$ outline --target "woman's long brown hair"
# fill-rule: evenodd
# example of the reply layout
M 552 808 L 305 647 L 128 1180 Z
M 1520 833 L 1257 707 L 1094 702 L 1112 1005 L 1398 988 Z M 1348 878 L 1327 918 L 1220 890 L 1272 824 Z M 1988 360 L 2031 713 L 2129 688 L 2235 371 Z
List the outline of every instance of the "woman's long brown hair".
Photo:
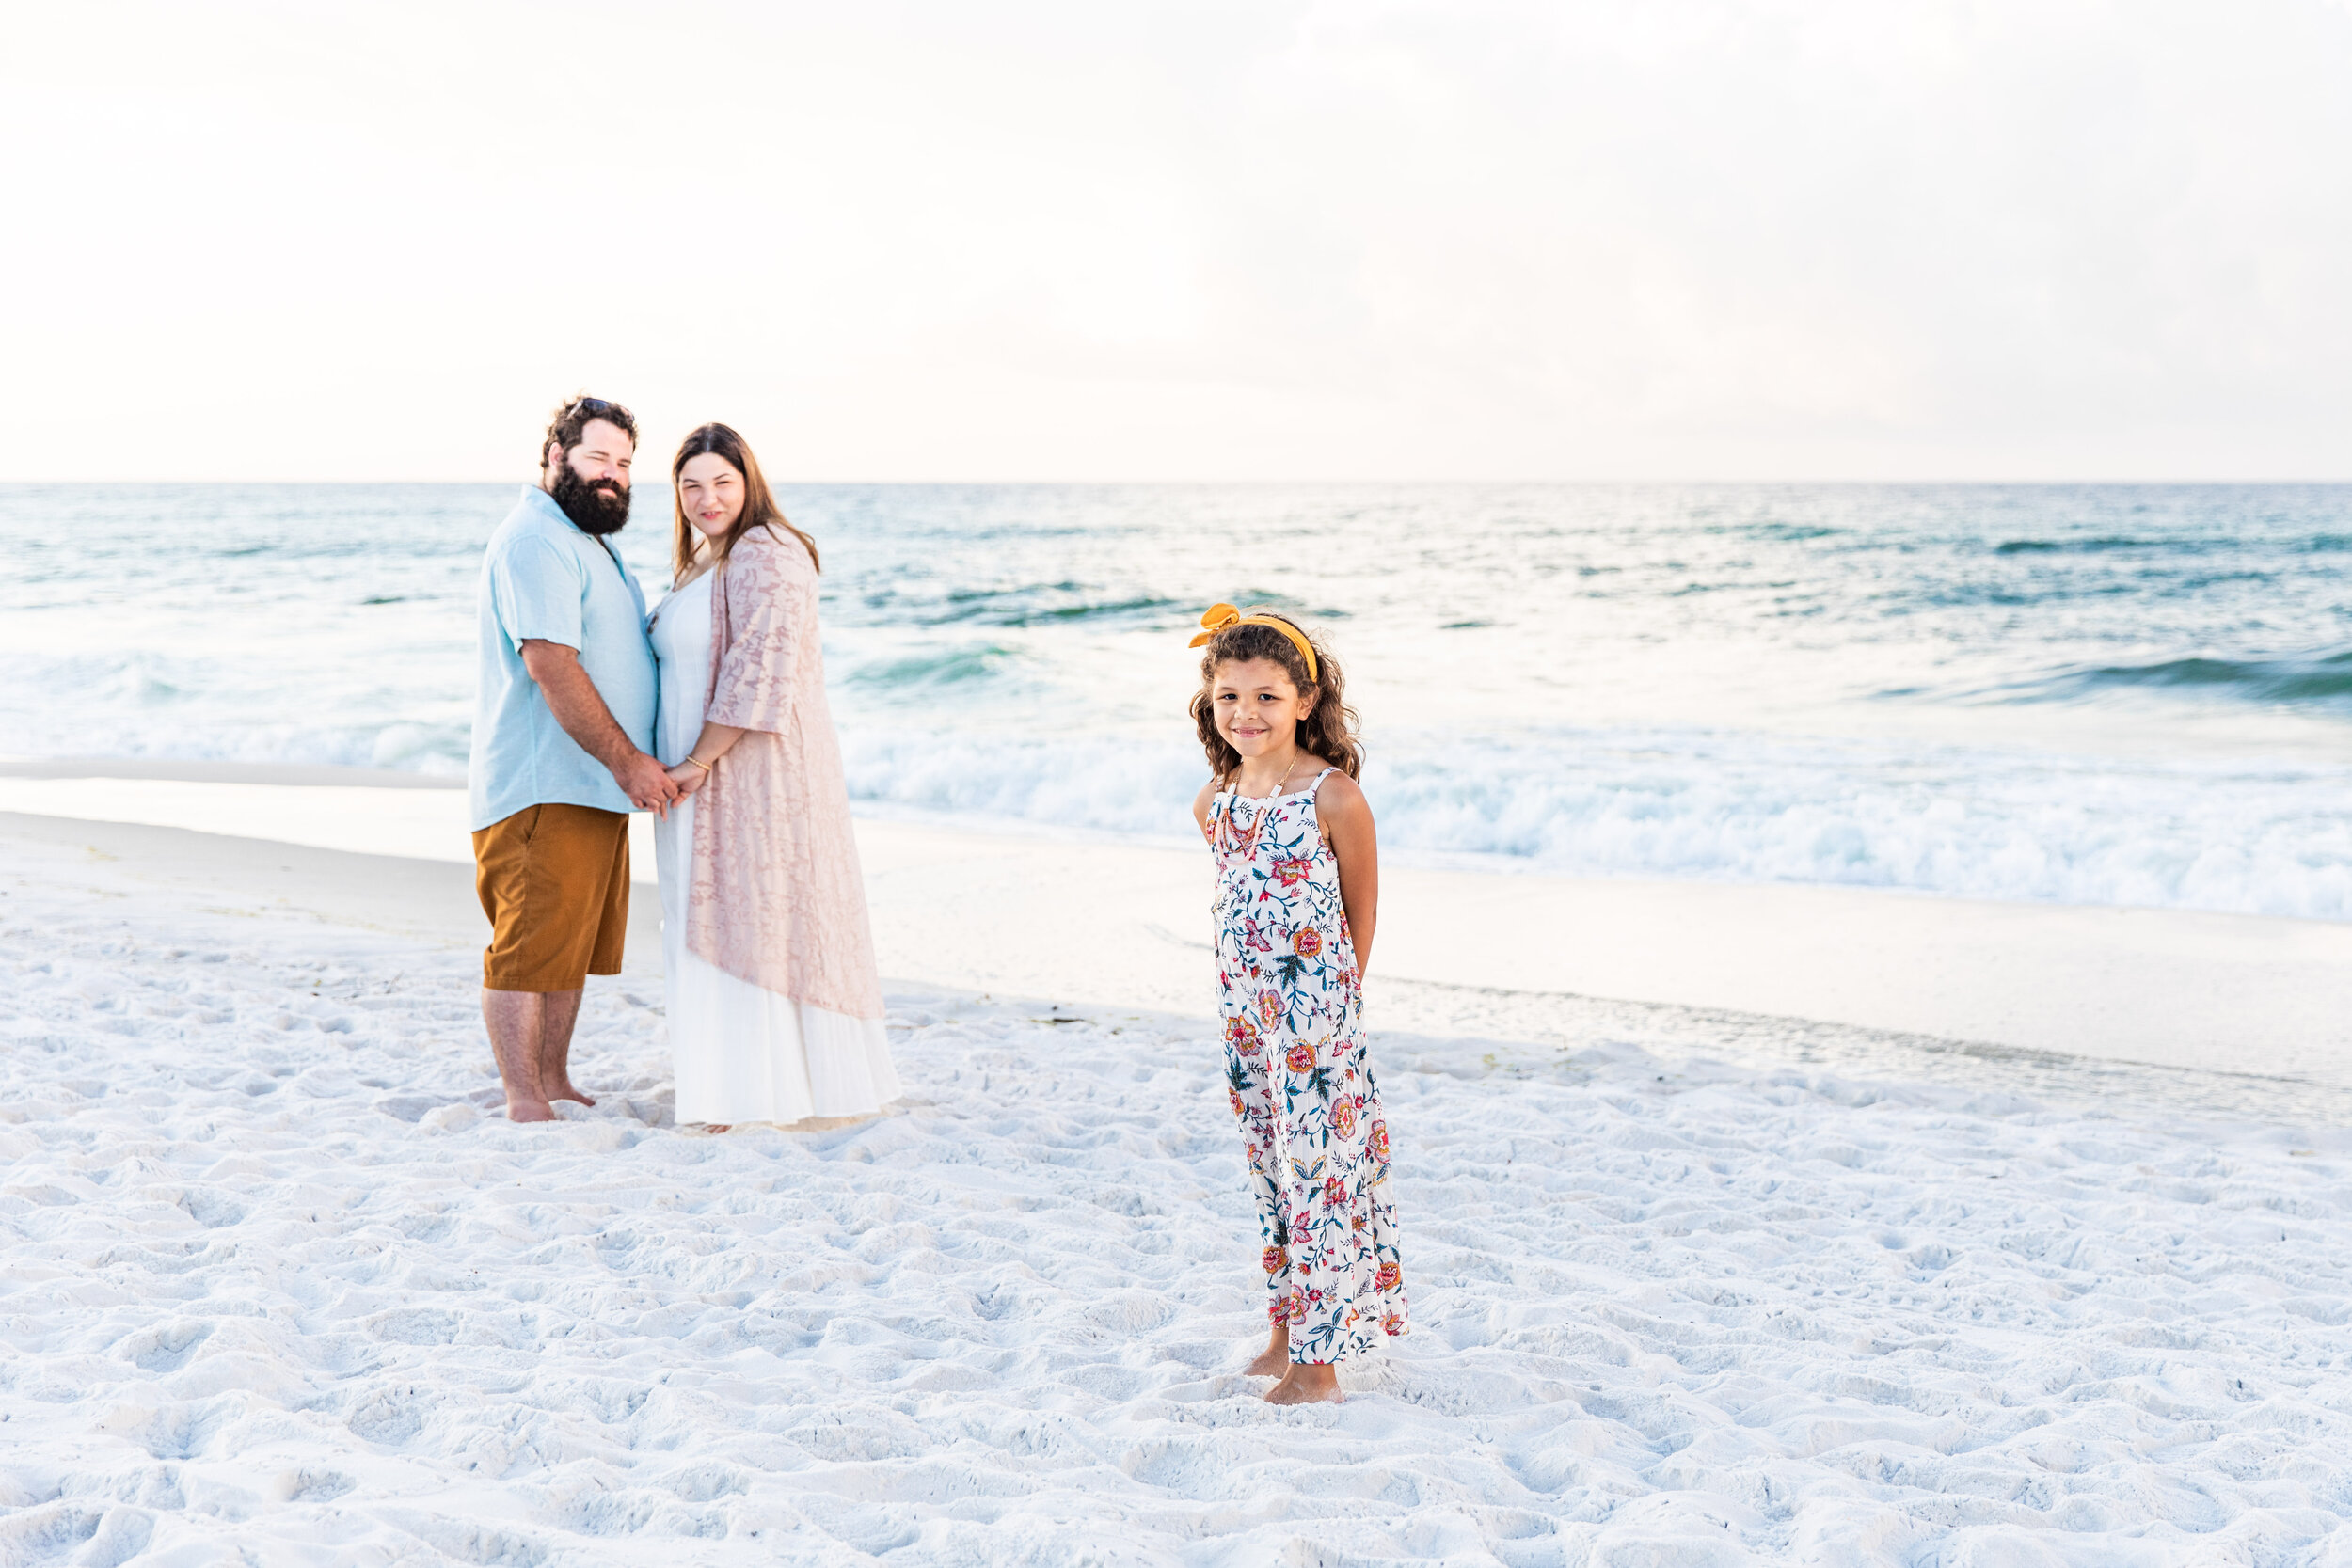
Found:
M 1297 725 L 1296 739 L 1300 749 L 1359 781 L 1363 751 L 1358 736 L 1359 715 L 1345 704 L 1343 676 L 1323 641 L 1295 621 L 1290 622 L 1315 648 L 1317 674 L 1310 677 L 1305 658 L 1293 641 L 1275 627 L 1252 625 L 1234 626 L 1218 632 L 1206 648 L 1201 664 L 1202 685 L 1191 703 L 1191 711 L 1213 774 L 1221 782 L 1230 779 L 1241 764 L 1241 756 L 1217 729 L 1214 699 L 1215 672 L 1225 663 L 1264 659 L 1281 666 L 1300 695 L 1313 694 L 1313 707 Z
M 751 528 L 781 529 L 794 537 L 807 549 L 813 565 L 821 570 L 817 545 L 811 536 L 788 522 L 746 442 L 739 433 L 724 424 L 713 422 L 698 427 L 686 437 L 673 462 L 675 522 L 674 551 L 674 581 L 682 578 L 694 563 L 701 536 L 691 526 L 676 486 L 684 465 L 695 456 L 715 453 L 737 470 L 744 484 L 744 505 L 735 527 L 715 544 L 714 568 L 724 563 L 737 541 Z

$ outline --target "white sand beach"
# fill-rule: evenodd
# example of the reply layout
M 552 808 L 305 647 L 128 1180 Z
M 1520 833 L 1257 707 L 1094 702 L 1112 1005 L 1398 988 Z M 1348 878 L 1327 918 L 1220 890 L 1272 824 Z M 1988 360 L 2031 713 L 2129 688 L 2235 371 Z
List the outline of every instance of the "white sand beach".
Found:
M 1181 849 L 860 822 L 906 1102 L 855 1126 L 699 1136 L 672 1125 L 650 888 L 640 889 L 628 973 L 592 986 L 576 1061 L 599 1105 L 547 1129 L 505 1124 L 475 1007 L 478 936 L 458 792 L 373 779 L 19 765 L 0 784 L 0 1561 L 1086 1563 L 2351 1562 L 2352 1054 L 2339 997 L 2352 932 L 2328 923 L 1947 901 L 1859 892 L 1484 877 L 1400 865 L 1388 876 L 1371 1007 L 1392 1123 L 1415 1331 L 1383 1360 L 1349 1369 L 1343 1406 L 1274 1412 L 1236 1370 L 1258 1333 L 1255 1247 L 1206 1000 L 1205 864 Z

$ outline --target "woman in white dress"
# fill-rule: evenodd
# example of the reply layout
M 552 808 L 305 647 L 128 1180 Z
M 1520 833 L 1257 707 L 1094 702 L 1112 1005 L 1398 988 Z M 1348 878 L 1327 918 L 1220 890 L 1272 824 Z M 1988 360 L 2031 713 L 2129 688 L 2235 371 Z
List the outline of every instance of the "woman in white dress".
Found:
M 786 520 L 745 442 L 728 426 L 708 424 L 689 436 L 672 465 L 676 501 L 674 588 L 648 620 L 660 673 L 656 752 L 685 793 L 655 829 L 662 909 L 668 1023 L 676 1082 L 675 1121 L 724 1132 L 730 1125 L 870 1114 L 901 1093 L 884 1037 L 882 1001 L 838 748 L 825 699 L 818 619 L 816 544 Z

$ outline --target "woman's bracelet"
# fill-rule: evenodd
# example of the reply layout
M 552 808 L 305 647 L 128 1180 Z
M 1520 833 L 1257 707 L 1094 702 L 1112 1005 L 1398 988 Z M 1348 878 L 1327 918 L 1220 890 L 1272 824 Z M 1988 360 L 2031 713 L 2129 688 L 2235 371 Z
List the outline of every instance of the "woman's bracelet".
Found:
M 707 775 L 712 771 L 711 765 L 703 762 L 691 753 L 681 760 L 685 763 L 700 768 Z

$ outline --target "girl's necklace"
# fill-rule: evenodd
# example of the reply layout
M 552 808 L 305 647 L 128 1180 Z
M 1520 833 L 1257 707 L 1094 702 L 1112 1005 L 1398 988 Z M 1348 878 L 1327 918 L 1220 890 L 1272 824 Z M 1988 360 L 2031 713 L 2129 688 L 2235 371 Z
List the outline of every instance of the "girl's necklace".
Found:
M 1252 818 L 1246 826 L 1236 819 L 1239 814 L 1230 811 L 1224 816 L 1222 843 L 1229 843 L 1234 850 L 1246 854 L 1253 851 L 1256 838 L 1270 815 L 1248 814 Z M 1302 751 L 1295 753 L 1271 794 L 1260 798 L 1242 794 L 1238 775 L 1233 779 L 1232 791 L 1236 799 L 1257 802 L 1278 799 L 1292 773 L 1305 754 Z
M 1258 800 L 1277 799 L 1282 794 L 1290 777 L 1304 755 L 1303 751 L 1295 751 L 1294 755 L 1281 775 L 1274 790 L 1263 796 L 1242 798 Z M 1239 793 L 1238 783 L 1236 779 L 1236 793 Z

